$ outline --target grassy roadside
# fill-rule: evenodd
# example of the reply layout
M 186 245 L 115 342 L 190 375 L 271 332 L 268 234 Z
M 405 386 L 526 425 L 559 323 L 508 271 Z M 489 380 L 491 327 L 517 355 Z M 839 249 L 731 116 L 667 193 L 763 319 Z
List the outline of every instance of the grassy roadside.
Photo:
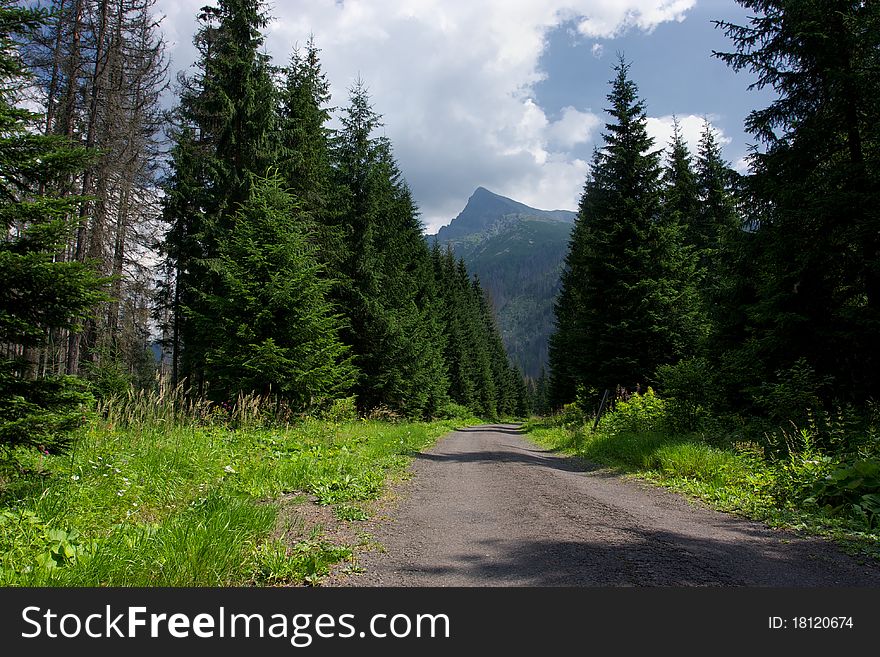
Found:
M 616 422 L 601 423 L 597 431 L 592 432 L 592 422 L 573 422 L 562 416 L 526 421 L 524 428 L 531 439 L 542 447 L 577 456 L 594 463 L 606 466 L 621 474 L 633 476 L 702 500 L 714 508 L 764 522 L 770 526 L 831 538 L 848 551 L 869 558 L 880 558 L 880 533 L 875 520 L 818 502 L 811 493 L 819 483 L 837 475 L 841 466 L 819 454 L 801 453 L 791 458 L 778 460 L 767 457 L 758 445 L 746 442 L 722 446 L 708 444 L 703 437 L 695 434 L 678 434 L 655 427 L 622 428 Z
M 299 521 L 295 505 L 332 507 L 335 518 L 354 523 L 367 517 L 366 503 L 380 495 L 388 477 L 404 470 L 411 455 L 462 423 L 462 419 L 420 423 L 361 420 L 339 421 L 304 419 L 287 428 L 232 428 L 221 422 L 164 423 L 155 417 L 143 423 L 97 421 L 82 430 L 72 451 L 65 455 L 20 454 L 14 471 L 0 472 L 0 586 L 217 586 L 316 583 L 330 565 L 351 556 L 351 546 L 335 544 L 322 535 L 321 527 L 290 527 Z

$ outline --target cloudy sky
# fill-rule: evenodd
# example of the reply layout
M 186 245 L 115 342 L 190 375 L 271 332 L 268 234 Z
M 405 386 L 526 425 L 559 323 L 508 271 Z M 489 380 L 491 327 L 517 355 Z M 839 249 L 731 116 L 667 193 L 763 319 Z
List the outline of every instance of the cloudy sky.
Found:
M 431 234 L 460 211 L 477 185 L 541 209 L 575 209 L 593 148 L 601 139 L 610 80 L 619 53 L 632 63 L 631 74 L 648 106 L 649 128 L 659 147 L 668 143 L 673 115 L 678 116 L 688 140 L 695 145 L 704 117 L 710 120 L 724 146 L 724 158 L 741 169 L 752 138 L 741 130 L 747 112 L 767 103 L 768 93 L 746 90 L 753 79 L 748 73 L 736 74 L 711 55 L 712 50 L 730 50 L 730 43 L 711 20 L 745 21 L 746 14 L 733 0 L 279 0 L 269 5 L 272 18 L 265 47 L 278 65 L 287 61 L 293 47 L 314 34 L 331 87 L 333 106 L 345 106 L 349 89 L 358 75 L 366 82 L 376 111 L 383 115 L 385 130 Z M 187 68 L 196 57 L 191 42 L 197 11 L 211 0 L 159 0 L 173 72 Z

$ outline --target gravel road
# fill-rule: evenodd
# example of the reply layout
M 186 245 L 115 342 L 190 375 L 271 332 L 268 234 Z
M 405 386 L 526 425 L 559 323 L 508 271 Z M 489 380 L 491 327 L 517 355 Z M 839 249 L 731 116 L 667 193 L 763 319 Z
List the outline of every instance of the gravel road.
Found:
M 334 579 L 333 584 L 347 586 L 730 586 L 819 587 L 880 586 L 880 566 L 846 556 L 825 540 L 809 539 L 715 511 L 674 493 L 598 470 L 585 471 L 581 462 L 550 453 L 529 443 L 515 425 L 490 425 L 461 429 L 443 438 L 431 449 L 416 456 L 411 477 L 397 489 L 397 501 L 370 530 L 384 549 L 359 553 L 358 562 L 365 572 Z

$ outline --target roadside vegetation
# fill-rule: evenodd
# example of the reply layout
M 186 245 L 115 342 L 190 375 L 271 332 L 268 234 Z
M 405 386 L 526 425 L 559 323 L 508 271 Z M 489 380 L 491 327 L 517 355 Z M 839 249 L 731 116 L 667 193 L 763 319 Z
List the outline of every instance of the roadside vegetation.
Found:
M 387 412 L 358 419 L 351 400 L 341 400 L 319 418 L 277 418 L 277 407 L 257 397 L 240 398 L 236 405 L 186 404 L 182 396 L 139 393 L 101 403 L 96 417 L 77 433 L 67 454 L 50 454 L 23 448 L 7 453 L 0 472 L 0 586 L 204 586 L 316 584 L 332 564 L 350 558 L 353 546 L 334 542 L 324 535 L 323 526 L 306 523 L 308 507 L 327 506 L 337 521 L 354 524 L 369 517 L 369 502 L 380 496 L 389 477 L 400 476 L 411 455 L 467 419 L 463 417 L 427 422 L 404 421 Z M 468 415 L 461 407 L 450 406 L 448 414 Z
M 642 394 L 620 393 L 611 410 L 595 422 L 596 413 L 582 400 L 567 405 L 556 415 L 531 420 L 525 425 L 532 439 L 546 447 L 572 454 L 701 499 L 715 508 L 765 522 L 772 527 L 783 527 L 832 538 L 851 551 L 880 559 L 880 452 L 877 439 L 880 426 L 877 415 L 862 418 L 849 409 L 804 414 L 803 424 L 774 427 L 765 420 L 734 417 L 720 418 L 707 416 L 700 407 L 674 397 L 661 398 L 650 388 Z

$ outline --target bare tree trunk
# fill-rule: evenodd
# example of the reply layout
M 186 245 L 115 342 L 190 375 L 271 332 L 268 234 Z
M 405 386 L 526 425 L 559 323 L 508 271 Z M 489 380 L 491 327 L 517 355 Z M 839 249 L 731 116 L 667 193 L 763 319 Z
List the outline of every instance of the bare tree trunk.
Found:
M 93 72 L 91 80 L 90 99 L 87 121 L 85 148 L 91 151 L 95 146 L 99 104 L 102 94 L 102 80 L 106 65 L 105 36 L 108 8 L 108 0 L 100 0 L 100 15 L 95 37 L 95 54 Z M 84 262 L 89 249 L 87 229 L 89 215 L 95 208 L 92 202 L 86 200 L 81 204 L 74 257 L 77 261 Z M 71 335 L 68 349 L 67 374 L 78 374 L 79 370 L 83 337 L 81 333 Z M 82 195 L 88 197 L 92 192 L 95 164 L 90 164 L 83 173 L 82 186 Z M 87 329 L 91 332 L 93 328 L 90 321 Z

